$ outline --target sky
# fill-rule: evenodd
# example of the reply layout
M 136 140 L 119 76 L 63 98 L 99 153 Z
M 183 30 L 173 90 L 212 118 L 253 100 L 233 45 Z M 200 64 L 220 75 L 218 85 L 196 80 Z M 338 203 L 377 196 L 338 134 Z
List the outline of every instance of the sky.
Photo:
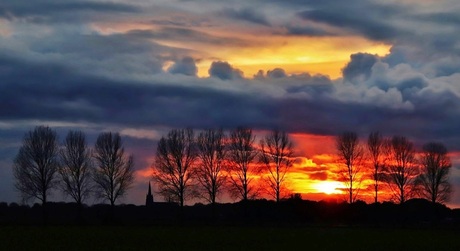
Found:
M 222 1 L 200 0 L 102 0 L 4 0 L 0 5 L 0 201 L 20 201 L 13 185 L 12 164 L 25 133 L 38 125 L 48 125 L 57 131 L 62 141 L 69 130 L 83 130 L 92 145 L 99 133 L 109 131 L 120 132 L 128 152 L 135 156 L 136 182 L 123 203 L 143 204 L 157 141 L 171 129 L 190 127 L 196 130 L 219 127 L 229 130 L 239 126 L 251 127 L 260 135 L 274 127 L 289 132 L 296 145 L 296 160 L 291 177 L 294 191 L 308 194 L 309 198 L 325 198 L 315 194 L 321 191 L 322 181 L 328 181 L 337 186 L 333 165 L 334 137 L 344 131 L 354 131 L 364 140 L 370 132 L 378 130 L 385 136 L 402 135 L 411 139 L 419 150 L 424 143 L 435 141 L 445 144 L 451 153 L 453 166 L 450 178 L 455 190 L 450 205 L 460 205 L 460 15 L 460 2 L 456 0 L 354 0 L 344 1 L 322 0 L 232 0 Z

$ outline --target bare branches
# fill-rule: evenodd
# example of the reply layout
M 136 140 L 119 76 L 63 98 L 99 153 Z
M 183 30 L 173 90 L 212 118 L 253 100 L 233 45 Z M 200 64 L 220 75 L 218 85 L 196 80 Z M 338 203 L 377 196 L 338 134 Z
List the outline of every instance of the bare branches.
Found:
M 397 202 L 401 204 L 414 196 L 414 180 L 417 173 L 417 169 L 415 157 L 415 151 L 413 147 L 413 143 L 403 136 L 393 136 L 390 143 L 390 148 L 389 152 L 390 162 L 388 166 L 388 173 L 387 182 Z
M 448 152 L 446 147 L 440 143 L 431 142 L 424 145 L 421 159 L 422 173 L 416 178 L 416 185 L 420 186 L 419 192 L 420 196 L 434 203 L 443 203 L 448 201 L 452 192 L 448 177 L 452 164 L 449 157 L 447 155 Z
M 89 197 L 92 189 L 91 185 L 92 159 L 91 152 L 87 145 L 84 133 L 80 131 L 69 131 L 63 145 L 63 147 L 60 151 L 60 164 L 59 171 L 62 181 L 61 187 L 64 192 L 65 193 L 73 198 L 77 204 L 81 205 L 85 199 Z
M 162 137 L 158 143 L 156 153 L 155 162 L 152 167 L 154 170 L 154 179 L 157 183 L 162 195 L 169 200 L 179 201 L 181 207 L 183 207 L 185 199 L 191 196 L 193 191 L 190 189 L 191 183 L 191 178 L 193 174 L 193 166 L 195 163 L 197 156 L 194 143 L 194 134 L 192 129 L 187 129 L 185 130 L 171 130 L 166 137 Z
M 373 186 L 375 191 L 374 202 L 377 203 L 378 201 L 378 195 L 379 185 L 382 179 L 382 169 L 384 168 L 384 164 L 388 151 L 388 147 L 387 140 L 385 140 L 379 132 L 373 132 L 369 134 L 367 143 L 367 147 L 370 157 L 372 164 L 372 177 L 374 182 Z
M 345 166 L 342 172 L 341 172 L 344 177 L 346 181 L 345 183 L 347 187 L 349 194 L 349 203 L 353 203 L 356 199 L 358 194 L 359 188 L 359 184 L 361 181 L 361 174 L 360 167 L 363 156 L 363 149 L 359 142 L 357 134 L 353 132 L 345 132 L 336 137 L 336 145 L 338 152 L 339 157 Z
M 216 202 L 216 198 L 226 181 L 226 177 L 223 173 L 227 155 L 226 142 L 226 138 L 222 129 L 216 130 L 211 129 L 199 134 L 196 145 L 197 145 L 198 155 L 200 162 L 196 170 L 196 174 L 197 179 L 207 196 L 203 196 L 207 201 L 213 204 Z
M 288 169 L 292 166 L 293 146 L 292 142 L 286 132 L 281 132 L 278 130 L 274 130 L 260 142 L 261 150 L 260 160 L 265 166 L 265 170 L 268 171 L 268 176 L 265 180 L 269 188 L 269 192 L 278 203 L 280 200 L 280 196 Z
M 230 179 L 231 190 L 232 196 L 240 198 L 245 201 L 255 196 L 257 192 L 252 184 L 253 179 L 250 175 L 252 171 L 250 167 L 254 159 L 257 155 L 257 152 L 254 146 L 255 137 L 254 137 L 251 129 L 250 129 L 240 127 L 231 132 L 230 141 L 230 149 L 229 153 L 230 169 L 231 174 Z
M 39 199 L 45 205 L 47 201 L 47 197 L 52 189 L 56 187 L 56 175 L 58 168 L 58 149 L 57 136 L 56 132 L 45 126 L 37 126 L 34 130 L 27 133 L 24 138 L 23 143 L 14 161 L 13 170 L 14 176 L 16 179 L 15 187 L 19 190 L 24 200 L 27 200 L 33 198 Z
M 95 145 L 94 156 L 96 164 L 96 168 L 94 174 L 94 180 L 96 184 L 97 194 L 100 198 L 108 199 L 113 207 L 118 198 L 124 196 L 132 184 L 134 180 L 133 159 L 132 155 L 127 157 L 124 152 L 121 139 L 118 133 L 113 134 L 109 132 L 107 133 L 101 133 L 98 137 Z

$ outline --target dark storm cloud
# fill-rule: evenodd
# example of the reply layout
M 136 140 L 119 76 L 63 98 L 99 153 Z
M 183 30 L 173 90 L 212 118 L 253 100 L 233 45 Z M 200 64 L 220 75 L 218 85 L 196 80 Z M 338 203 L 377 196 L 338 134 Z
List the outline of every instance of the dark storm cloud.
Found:
M 85 121 L 96 123 L 126 123 L 132 126 L 163 125 L 179 127 L 250 124 L 266 128 L 282 125 L 288 130 L 313 133 L 332 134 L 342 130 L 358 130 L 364 132 L 375 127 L 385 129 L 392 133 L 407 130 L 411 135 L 418 136 L 426 129 L 427 137 L 434 138 L 438 135 L 446 139 L 458 124 L 458 92 L 445 84 L 435 84 L 407 62 L 412 57 L 405 46 L 399 51 L 395 50 L 386 58 L 377 60 L 376 56 L 363 53 L 354 54 L 343 71 L 345 82 L 355 79 L 352 85 L 338 81 L 334 83 L 325 76 L 304 74 L 288 75 L 280 68 L 261 74 L 254 80 L 244 79 L 243 73 L 227 62 L 214 62 L 209 69 L 211 77 L 206 79 L 193 78 L 185 79 L 183 75 L 195 75 L 196 65 L 190 60 L 177 60 L 183 58 L 177 50 L 152 42 L 152 40 L 180 40 L 217 45 L 232 43 L 244 45 L 245 41 L 234 41 L 191 29 L 164 27 L 157 30 L 136 30 L 123 34 L 103 35 L 93 34 L 81 35 L 75 34 L 59 36 L 57 33 L 44 40 L 33 38 L 28 49 L 46 59 L 33 61 L 26 58 L 32 54 L 20 57 L 1 55 L 2 107 L 1 116 L 5 119 L 23 119 Z M 337 26 L 340 20 L 345 18 L 347 29 L 367 31 L 354 23 L 363 21 L 361 25 L 389 24 L 388 17 L 401 15 L 390 5 L 383 6 L 365 2 L 360 6 L 342 3 L 331 5 L 329 1 L 299 1 L 296 10 L 306 9 L 299 14 L 302 18 Z M 131 76 L 140 73 L 162 75 L 161 70 L 163 63 L 162 54 L 177 62 L 168 70 L 176 74 L 167 82 L 161 79 L 141 80 Z M 456 62 L 455 58 L 450 61 L 440 59 L 429 69 L 437 69 L 434 76 L 450 76 L 457 71 L 451 62 Z M 453 46 L 452 41 L 444 37 L 427 42 L 430 46 Z M 226 80 L 225 87 L 234 90 L 219 89 L 220 80 Z M 257 92 L 251 89 L 258 84 L 267 90 Z M 48 55 L 58 56 L 54 63 L 47 59 Z M 364 9 L 375 10 L 375 18 Z M 342 16 L 337 19 L 331 16 L 334 12 Z M 177 83 L 192 82 L 187 86 L 182 86 Z M 406 121 L 416 121 L 416 128 L 410 129 L 414 124 Z
M 254 10 L 249 8 L 237 9 L 230 8 L 226 8 L 219 12 L 219 14 L 221 14 L 225 16 L 236 20 L 240 20 L 256 24 L 267 26 L 271 26 L 271 25 L 267 19 L 263 14 L 259 13 Z
M 272 118 L 266 114 L 277 110 L 271 105 L 265 106 L 266 102 L 264 97 L 254 98 L 249 94 L 234 93 L 196 86 L 183 87 L 139 82 L 120 82 L 89 76 L 75 74 L 65 67 L 58 65 L 33 64 L 10 58 L 2 57 L 0 61 L 1 76 L 0 109 L 0 118 L 4 120 L 20 120 L 24 119 L 37 120 L 85 121 L 89 123 L 112 124 L 122 124 L 128 126 L 142 126 L 165 125 L 173 127 L 191 126 L 196 127 L 210 127 L 214 125 L 219 125 L 231 127 L 241 124 L 250 125 L 273 125 Z M 248 108 L 248 113 L 239 113 Z
M 328 94 L 332 94 L 334 91 L 334 84 L 328 76 L 318 74 L 314 75 L 308 74 L 310 73 L 294 74 L 288 75 L 284 69 L 280 68 L 274 68 L 276 69 L 269 70 L 265 73 L 263 70 L 259 70 L 254 76 L 254 80 L 261 81 L 265 84 L 271 83 L 270 84 L 278 86 L 282 86 L 283 90 L 284 91 L 290 94 L 299 95 L 305 95 L 309 97 L 313 97 L 318 98 L 323 95 Z
M 420 14 L 413 16 L 420 21 L 429 22 L 431 22 L 445 25 L 449 25 L 458 26 L 460 23 L 460 17 L 458 13 L 448 12 L 438 12 L 440 13 Z
M 78 34 L 62 35 L 56 34 L 56 36 L 35 40 L 33 44 L 29 45 L 31 50 L 45 55 L 54 53 L 67 56 L 78 55 L 78 57 L 82 58 L 98 60 L 114 57 L 121 54 L 130 55 L 141 55 L 150 52 L 160 52 L 171 51 L 171 49 L 151 41 L 147 38 L 138 35 L 134 32 L 130 32 L 125 34 L 120 34 L 102 35 L 97 33 L 89 34 Z
M 347 81 L 353 81 L 353 79 L 358 77 L 363 76 L 368 79 L 371 74 L 371 69 L 373 66 L 377 61 L 377 56 L 375 55 L 364 53 L 356 53 L 358 54 L 353 54 L 350 56 L 350 60 L 347 64 L 342 71 L 344 79 Z
M 300 36 L 298 35 L 307 36 L 317 37 L 326 36 L 332 36 L 336 35 L 323 29 L 318 28 L 311 26 L 295 26 L 289 25 L 284 27 L 286 29 L 286 33 L 287 35 L 291 35 Z
M 365 9 L 349 10 L 335 10 L 328 9 L 324 10 L 309 10 L 298 13 L 298 15 L 304 19 L 328 24 L 337 27 L 348 29 L 362 35 L 374 40 L 385 41 L 392 41 L 402 33 L 407 33 L 410 31 L 404 31 L 395 26 L 385 23 L 386 19 L 375 17 L 373 12 L 372 17 L 369 17 Z
M 309 83 L 307 84 L 300 84 L 292 86 L 286 87 L 286 91 L 290 93 L 304 93 L 313 96 L 317 97 L 321 95 L 333 93 L 334 89 L 334 84 L 328 76 L 320 75 L 301 74 L 302 75 L 294 75 L 289 78 L 295 79 L 301 83 Z
M 198 71 L 193 58 L 189 57 L 185 57 L 180 60 L 176 61 L 167 71 L 173 74 L 181 74 L 191 76 L 196 76 L 197 72 Z
M 113 14 L 120 13 L 136 13 L 141 11 L 139 8 L 133 5 L 107 2 L 83 1 L 70 0 L 66 1 L 52 0 L 39 0 L 35 1 L 19 0 L 7 1 L 0 6 L 0 16 L 8 19 L 23 18 L 27 20 L 42 22 L 40 21 L 55 21 L 76 20 L 84 21 L 81 15 L 85 13 Z
M 280 68 L 276 68 L 272 70 L 268 70 L 267 73 L 267 77 L 270 78 L 283 78 L 287 76 L 287 75 L 284 69 Z
M 352 109 L 355 113 L 352 117 L 352 122 L 350 128 L 362 128 L 364 133 L 377 129 L 390 135 L 399 134 L 404 134 L 417 141 L 420 145 L 425 141 L 441 140 L 452 149 L 459 149 L 460 145 L 456 141 L 460 140 L 460 134 L 455 132 L 455 128 L 460 126 L 460 122 L 458 118 L 460 111 L 460 89 L 450 83 L 460 80 L 460 75 L 453 75 L 449 77 L 429 79 L 415 69 L 406 64 L 400 64 L 393 66 L 388 65 L 379 58 L 372 66 L 373 59 L 365 63 L 363 68 L 358 63 L 354 69 L 355 75 L 366 75 L 366 78 L 355 78 L 352 84 L 346 83 L 338 85 L 334 97 L 350 105 L 357 105 Z M 338 121 L 347 121 L 346 117 L 341 120 L 338 116 Z M 364 59 L 362 55 L 356 59 Z
M 211 77 L 215 77 L 224 80 L 240 79 L 243 78 L 243 72 L 240 70 L 232 67 L 228 62 L 216 61 L 214 63 L 213 61 L 209 70 L 209 74 Z
M 57 32 L 50 37 L 38 37 L 26 35 L 18 36 L 18 39 L 31 42 L 28 49 L 21 52 L 14 50 L 6 50 L 2 55 L 9 55 L 13 58 L 29 58 L 33 61 L 46 63 L 52 61 L 57 65 L 67 66 L 69 73 L 72 71 L 79 71 L 94 75 L 110 75 L 113 77 L 126 77 L 133 74 L 152 74 L 161 72 L 165 59 L 165 54 L 175 58 L 178 54 L 184 55 L 188 52 L 185 50 L 164 46 L 154 42 L 147 38 L 130 33 L 120 34 L 102 35 L 97 33 L 87 34 L 71 33 L 62 35 Z M 53 74 L 53 72 L 42 67 L 44 71 Z M 14 45 L 8 45 L 14 48 Z
M 293 132 L 309 132 L 329 135 L 345 130 L 357 130 L 364 133 L 375 127 L 389 133 L 406 131 L 413 136 L 426 130 L 427 136 L 435 137 L 444 129 L 452 130 L 460 124 L 454 116 L 458 109 L 448 112 L 442 109 L 447 103 L 458 104 L 458 99 L 447 90 L 442 95 L 426 90 L 424 96 L 408 95 L 412 102 L 420 107 L 412 111 L 391 109 L 384 106 L 377 107 L 371 103 L 363 103 L 338 99 L 334 95 L 343 84 L 313 84 L 322 80 L 320 76 L 301 79 L 287 94 L 273 96 L 268 93 L 253 91 L 235 92 L 202 85 L 191 85 L 183 86 L 164 84 L 160 81 L 151 83 L 138 81 L 126 82 L 75 74 L 64 66 L 49 64 L 35 64 L 3 56 L 0 61 L 1 103 L 0 117 L 4 120 L 55 120 L 71 122 L 85 121 L 89 123 L 137 127 L 154 126 L 207 128 L 216 126 L 230 128 L 240 125 L 252 126 L 258 129 L 266 129 L 277 127 Z M 431 106 L 422 106 L 422 100 L 439 99 L 446 96 L 445 100 L 435 103 L 430 101 Z M 295 75 L 272 84 L 278 88 L 282 88 L 280 83 L 295 80 Z M 425 121 L 429 123 L 418 123 L 416 127 L 407 121 Z M 309 94 L 308 99 L 295 96 L 303 93 Z M 232 71 L 231 65 L 225 72 L 227 77 Z M 240 79 L 249 82 L 248 87 L 255 84 L 248 80 Z M 203 81 L 213 82 L 211 78 Z M 229 82 L 231 86 L 237 83 Z
M 270 1 L 258 1 L 264 4 L 271 3 L 281 8 L 296 10 L 299 17 L 305 20 L 326 24 L 335 27 L 340 28 L 343 32 L 362 35 L 373 40 L 384 41 L 394 41 L 398 36 L 412 34 L 411 30 L 405 29 L 391 22 L 404 17 L 408 14 L 409 9 L 406 5 L 402 4 L 355 0 L 345 1 L 325 0 L 321 1 L 311 0 L 289 0 L 285 1 L 279 0 L 272 0 Z M 299 33 L 304 33 L 307 35 L 324 35 L 324 31 L 315 29 L 307 28 L 302 29 L 301 27 L 292 30 L 292 34 Z

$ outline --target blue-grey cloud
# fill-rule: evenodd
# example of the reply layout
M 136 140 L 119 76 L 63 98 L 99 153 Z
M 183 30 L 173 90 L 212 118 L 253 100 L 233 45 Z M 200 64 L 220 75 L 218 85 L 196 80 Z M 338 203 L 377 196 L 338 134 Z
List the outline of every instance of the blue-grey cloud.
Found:
M 327 134 L 333 134 L 337 131 L 354 128 L 363 132 L 377 126 L 390 133 L 404 132 L 415 137 L 420 137 L 420 133 L 425 133 L 424 138 L 456 139 L 460 137 L 453 133 L 460 124 L 458 117 L 460 110 L 460 90 L 450 88 L 449 82 L 453 82 L 460 78 L 457 74 L 447 81 L 442 79 L 428 80 L 409 67 L 399 66 L 392 68 L 380 61 L 373 65 L 371 76 L 351 85 L 344 83 L 333 83 L 325 76 L 291 76 L 278 79 L 273 77 L 269 82 L 259 84 L 266 89 L 247 89 L 259 86 L 256 80 L 244 80 L 241 74 L 225 62 L 215 62 L 210 69 L 211 76 L 229 81 L 229 85 L 237 87 L 237 92 L 216 88 L 220 85 L 209 85 L 214 79 L 197 79 L 193 82 L 208 82 L 203 84 L 171 85 L 160 79 L 154 82 L 135 80 L 112 80 L 108 78 L 73 72 L 71 68 L 56 64 L 31 63 L 23 60 L 2 55 L 0 62 L 1 73 L 0 78 L 0 119 L 5 120 L 44 120 L 74 122 L 86 121 L 93 124 L 124 125 L 131 127 L 141 127 L 159 125 L 166 125 L 172 127 L 187 127 L 204 128 L 216 126 L 230 128 L 241 124 L 250 125 L 260 129 L 275 127 L 282 127 L 293 132 L 303 132 Z M 359 68 L 364 74 L 368 74 L 368 67 Z M 239 87 L 238 80 L 246 84 Z M 184 81 L 178 77 L 177 83 Z M 407 121 L 420 121 L 414 124 Z
M 209 70 L 209 74 L 211 77 L 215 77 L 224 80 L 240 79 L 243 78 L 243 72 L 240 70 L 232 67 L 228 62 L 216 61 L 211 64 L 211 66 Z
M 410 33 L 410 31 L 406 31 L 390 24 L 385 23 L 386 19 L 372 18 L 367 17 L 367 13 L 365 9 L 354 10 L 350 13 L 345 10 L 341 10 L 331 11 L 327 9 L 325 10 L 311 10 L 303 11 L 298 14 L 302 18 L 307 20 L 325 23 L 337 27 L 348 29 L 357 33 L 362 34 L 373 40 L 388 41 L 394 41 L 399 34 L 406 33 Z M 371 14 L 375 16 L 375 13 Z
M 327 36 L 332 36 L 336 35 L 323 29 L 311 26 L 298 26 L 286 25 L 288 26 L 284 26 L 287 35 L 304 36 L 318 37 Z
M 350 62 L 348 62 L 346 66 L 342 69 L 343 76 L 346 81 L 354 81 L 352 80 L 361 76 L 368 79 L 371 74 L 371 70 L 375 63 L 376 63 L 378 59 L 376 55 L 369 54 L 365 53 L 358 53 L 350 56 Z
M 460 24 L 460 16 L 459 16 L 455 13 L 448 11 L 443 11 L 445 12 L 440 12 L 424 14 L 418 14 L 414 15 L 414 18 L 419 20 L 420 21 L 428 23 L 436 23 L 444 25 L 448 25 L 457 26 Z
M 283 78 L 287 76 L 287 75 L 284 69 L 280 68 L 276 68 L 272 70 L 268 70 L 267 73 L 267 77 L 270 78 Z
M 220 14 L 236 20 L 240 20 L 256 24 L 267 26 L 271 26 L 271 25 L 266 17 L 262 14 L 257 12 L 253 9 L 247 8 L 239 9 L 227 8 L 220 11 Z
M 177 41 L 184 41 L 207 44 L 211 44 L 215 46 L 224 46 L 228 45 L 241 46 L 247 46 L 251 44 L 243 39 L 232 37 L 227 37 L 212 35 L 205 32 L 194 30 L 193 28 L 175 27 L 164 27 L 157 30 L 134 30 L 129 32 L 129 35 L 139 37 L 154 39 L 168 40 Z
M 195 61 L 193 58 L 189 57 L 185 57 L 180 60 L 175 62 L 167 71 L 173 74 L 181 74 L 191 76 L 196 76 L 198 70 L 196 66 Z
M 95 14 L 94 17 L 101 14 L 134 13 L 142 12 L 140 8 L 134 5 L 108 2 L 85 1 L 71 0 L 64 1 L 52 0 L 39 0 L 31 2 L 24 0 L 13 1 L 5 1 L 0 7 L 0 17 L 2 17 L 10 20 L 21 19 L 28 21 L 41 23 L 46 22 L 81 21 L 85 21 L 84 15 L 87 19 L 89 14 Z

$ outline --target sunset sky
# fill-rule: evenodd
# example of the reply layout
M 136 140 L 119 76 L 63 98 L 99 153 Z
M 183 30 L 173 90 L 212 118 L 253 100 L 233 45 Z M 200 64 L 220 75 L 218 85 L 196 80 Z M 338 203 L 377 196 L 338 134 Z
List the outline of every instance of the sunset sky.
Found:
M 304 198 L 325 199 L 336 196 L 326 194 L 340 192 L 335 155 L 334 136 L 344 131 L 356 131 L 363 141 L 371 131 L 379 130 L 384 136 L 403 135 L 413 141 L 418 150 L 425 142 L 436 141 L 444 143 L 450 151 L 453 164 L 450 179 L 455 191 L 449 204 L 460 208 L 460 14 L 460 2 L 456 0 L 251 0 L 123 0 L 5 0 L 0 3 L 0 201 L 19 202 L 19 195 L 13 187 L 12 163 L 25 133 L 38 125 L 47 125 L 57 130 L 62 141 L 70 128 L 85 131 L 92 146 L 99 133 L 105 131 L 121 132 L 128 152 L 135 156 L 136 184 L 122 203 L 143 204 L 157 141 L 171 129 L 190 127 L 196 130 L 221 127 L 227 130 L 240 126 L 252 127 L 259 137 L 275 127 L 289 132 L 295 144 L 296 161 L 289 176 L 292 191 L 304 194 Z M 371 202 L 372 197 L 363 196 L 364 200 Z M 59 194 L 53 200 L 64 200 Z

